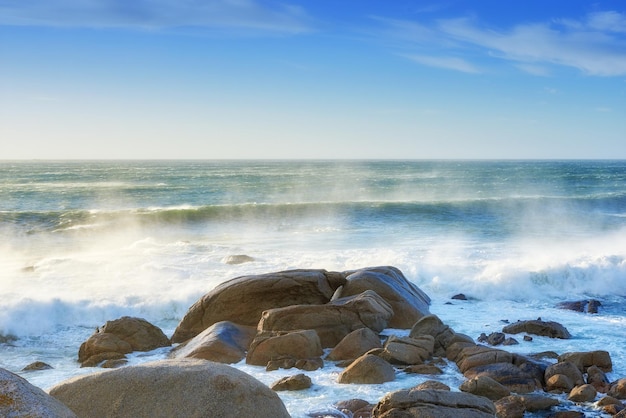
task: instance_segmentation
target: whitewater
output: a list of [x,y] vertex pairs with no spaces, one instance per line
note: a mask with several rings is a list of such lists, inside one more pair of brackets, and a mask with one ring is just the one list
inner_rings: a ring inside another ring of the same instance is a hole
[[[431,311],[456,331],[476,338],[482,333],[501,331],[505,321],[540,318],[563,323],[574,337],[568,341],[536,337],[505,349],[521,353],[608,350],[615,365],[610,380],[626,376],[626,161],[0,161],[0,367],[16,372],[44,390],[71,376],[92,372],[77,363],[78,347],[104,322],[124,316],[144,317],[170,336],[190,305],[220,283],[237,276],[300,268],[343,271],[378,265],[394,265],[432,298]],[[309,374],[314,384],[310,390],[279,394],[294,418],[325,408],[339,400],[358,397],[374,403],[389,391],[411,387],[432,377],[399,373],[396,381],[380,385],[340,385],[335,382],[340,369],[330,365]],[[602,304],[597,315],[558,309],[559,302],[597,298]],[[272,372],[243,363],[234,365],[268,384],[299,371],[283,370]],[[168,349],[130,355],[130,365],[166,357]],[[464,379],[452,364],[439,379],[456,389]],[[54,366],[51,370],[24,372],[22,367],[39,360]],[[226,263],[232,255],[247,255],[255,261],[239,264]],[[462,292],[468,301],[450,299]],[[385,330],[400,335],[407,330]]]

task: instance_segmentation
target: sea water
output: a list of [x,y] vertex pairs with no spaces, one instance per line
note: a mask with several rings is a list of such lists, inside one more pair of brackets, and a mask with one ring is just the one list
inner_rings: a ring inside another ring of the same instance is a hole
[[[566,341],[537,337],[506,348],[521,353],[609,350],[615,367],[609,379],[626,376],[626,161],[40,161],[26,162],[0,161],[0,334],[6,341],[0,344],[0,365],[46,389],[69,377],[96,370],[80,368],[76,360],[79,346],[104,322],[124,316],[140,316],[162,328],[169,336],[194,301],[223,281],[237,276],[300,268],[318,268],[340,271],[380,265],[394,265],[433,299],[431,310],[455,330],[474,337],[501,330],[506,321],[541,318],[562,323],[574,337]],[[463,378],[452,363],[443,376],[420,376],[399,372],[396,381],[380,385],[340,385],[335,382],[340,369],[329,363],[323,369],[308,373],[314,385],[306,391],[279,393],[291,414],[296,417],[327,407],[338,400],[360,398],[376,403],[386,392],[411,387],[427,379],[437,378],[457,390]],[[557,309],[559,302],[594,298],[602,302],[598,315]],[[268,384],[300,370],[266,371],[242,362],[235,366]],[[168,349],[130,354],[130,365],[166,357]],[[54,369],[23,373],[22,367],[43,360]],[[225,263],[228,256],[241,254],[255,258],[253,262],[235,265]],[[407,335],[408,330],[386,330],[385,334]],[[466,294],[467,301],[450,299],[458,293]]]

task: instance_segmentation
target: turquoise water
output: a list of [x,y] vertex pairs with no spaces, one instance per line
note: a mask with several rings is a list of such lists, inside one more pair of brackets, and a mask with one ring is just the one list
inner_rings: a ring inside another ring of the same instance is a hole
[[[496,327],[499,315],[514,320],[543,315],[570,325],[576,338],[567,342],[540,341],[534,346],[514,349],[586,349],[597,343],[613,353],[616,372],[626,374],[624,297],[626,293],[626,161],[96,161],[20,162],[0,161],[0,334],[18,336],[18,340],[0,352],[0,366],[16,371],[33,360],[54,362],[54,371],[26,376],[44,388],[68,376],[84,372],[74,363],[79,344],[100,324],[123,315],[142,316],[170,333],[195,299],[225,280],[241,275],[296,268],[352,269],[375,265],[395,265],[433,298],[433,310],[457,330],[475,337]],[[553,309],[557,302],[592,297],[603,301],[601,315],[593,316]],[[240,265],[224,264],[226,256],[246,253],[256,261]],[[463,292],[472,299],[471,305],[445,305],[451,295]],[[292,413],[316,407],[297,398],[285,400]],[[320,384],[315,396],[306,397],[321,402],[338,390]],[[373,398],[391,388],[392,384],[370,391]],[[319,381],[332,382],[331,372],[318,376]]]

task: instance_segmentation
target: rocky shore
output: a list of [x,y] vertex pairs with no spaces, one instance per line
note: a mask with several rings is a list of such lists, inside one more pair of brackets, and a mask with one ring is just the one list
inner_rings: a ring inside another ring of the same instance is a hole
[[[314,384],[307,373],[324,367],[330,362],[343,368],[337,379],[337,385],[369,385],[393,381],[399,372],[424,374],[424,383],[386,394],[375,405],[361,399],[347,399],[321,412],[310,411],[309,417],[520,417],[527,416],[584,417],[586,411],[597,416],[625,417],[626,377],[609,383],[606,374],[612,370],[611,354],[602,350],[560,353],[549,352],[521,355],[502,348],[517,342],[515,338],[532,339],[533,334],[562,339],[572,338],[568,330],[558,323],[539,318],[509,323],[501,331],[475,338],[454,331],[429,310],[430,298],[394,267],[382,266],[351,271],[295,270],[234,278],[216,287],[192,305],[169,338],[159,328],[140,318],[124,317],[108,321],[79,346],[78,359],[82,366],[109,369],[65,380],[45,393],[9,371],[0,369],[0,415],[4,417],[248,417],[286,417],[290,416],[277,393],[284,390],[307,390]],[[265,367],[268,373],[278,369],[300,369],[297,373],[267,386],[231,365],[245,360],[247,364]],[[172,346],[168,359],[127,367],[126,354]],[[451,364],[467,379],[457,388],[450,388],[437,378]],[[381,335],[383,329],[407,330],[404,335]],[[45,363],[32,366],[45,369]]]

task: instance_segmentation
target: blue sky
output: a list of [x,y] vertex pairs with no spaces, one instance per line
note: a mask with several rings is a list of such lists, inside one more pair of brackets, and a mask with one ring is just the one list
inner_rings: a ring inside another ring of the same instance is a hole
[[456,1],[312,0],[290,1],[228,0],[0,0],[0,159],[199,158],[626,158],[626,3],[620,1]]

